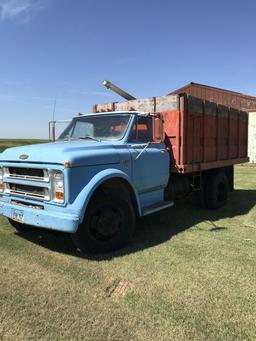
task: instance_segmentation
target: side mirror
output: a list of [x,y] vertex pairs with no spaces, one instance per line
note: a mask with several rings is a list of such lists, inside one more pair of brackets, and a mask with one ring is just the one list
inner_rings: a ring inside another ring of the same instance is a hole
[[50,121],[49,124],[49,140],[53,142],[56,140],[56,131],[55,124],[56,126],[56,121]]
[[154,142],[159,142],[157,143],[164,142],[165,136],[163,123],[163,119],[161,115],[162,114],[155,114],[153,117],[153,138]]
[[65,124],[65,128],[67,125],[67,124],[71,122],[71,120],[59,120],[55,121],[50,121],[48,125],[49,129],[49,140],[53,142],[57,141],[56,140],[56,134],[59,135],[60,131],[59,126],[56,127],[56,124]]

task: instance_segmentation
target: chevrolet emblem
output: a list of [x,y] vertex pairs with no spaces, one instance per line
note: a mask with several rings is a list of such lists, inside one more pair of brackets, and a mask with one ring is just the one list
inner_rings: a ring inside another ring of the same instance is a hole
[[25,154],[23,154],[19,156],[19,159],[24,160],[28,159],[29,156]]

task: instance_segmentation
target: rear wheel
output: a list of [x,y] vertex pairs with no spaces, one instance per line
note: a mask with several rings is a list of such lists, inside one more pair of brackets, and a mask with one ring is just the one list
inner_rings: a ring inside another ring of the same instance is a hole
[[101,191],[96,194],[89,203],[85,216],[84,221],[78,228],[77,232],[71,235],[73,240],[78,248],[85,253],[100,253],[112,251],[120,248],[130,241],[134,231],[135,223],[135,216],[133,208],[128,198],[118,195],[116,191],[108,190],[107,192]]
[[223,172],[217,172],[219,173],[215,173],[211,174],[207,180],[205,191],[205,203],[207,207],[213,209],[217,209],[223,207],[227,202],[229,189],[228,180],[226,176]]
[[195,201],[196,205],[202,208],[205,208],[206,207],[205,198],[205,194],[204,190],[198,190],[200,191],[195,191],[194,194]]

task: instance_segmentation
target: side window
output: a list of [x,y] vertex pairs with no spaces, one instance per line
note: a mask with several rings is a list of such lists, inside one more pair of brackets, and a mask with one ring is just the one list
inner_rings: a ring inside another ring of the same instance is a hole
[[153,140],[152,127],[152,118],[150,117],[145,117],[139,116],[137,117],[137,121],[134,125],[131,133],[130,140],[130,141],[137,142],[148,142]]

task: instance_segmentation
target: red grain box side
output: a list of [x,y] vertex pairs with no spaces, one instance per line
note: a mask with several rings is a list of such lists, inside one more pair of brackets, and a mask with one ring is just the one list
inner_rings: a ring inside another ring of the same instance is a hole
[[[171,151],[172,169],[173,172],[189,173],[203,170],[228,166],[241,163],[248,162],[247,148],[248,134],[248,113],[227,107],[184,94],[180,96],[180,104],[179,111],[163,113],[165,122],[164,124],[167,138],[166,145],[173,146]],[[179,146],[179,151],[176,147]]]
[[245,112],[185,94],[179,95],[171,95],[141,99],[137,99],[123,102],[103,104],[96,104],[93,108],[93,112],[102,112],[123,110],[125,111],[134,110],[150,112],[161,113],[164,121],[165,142],[170,154],[171,172],[188,173],[229,166],[250,161],[247,154],[248,138],[248,114]]

